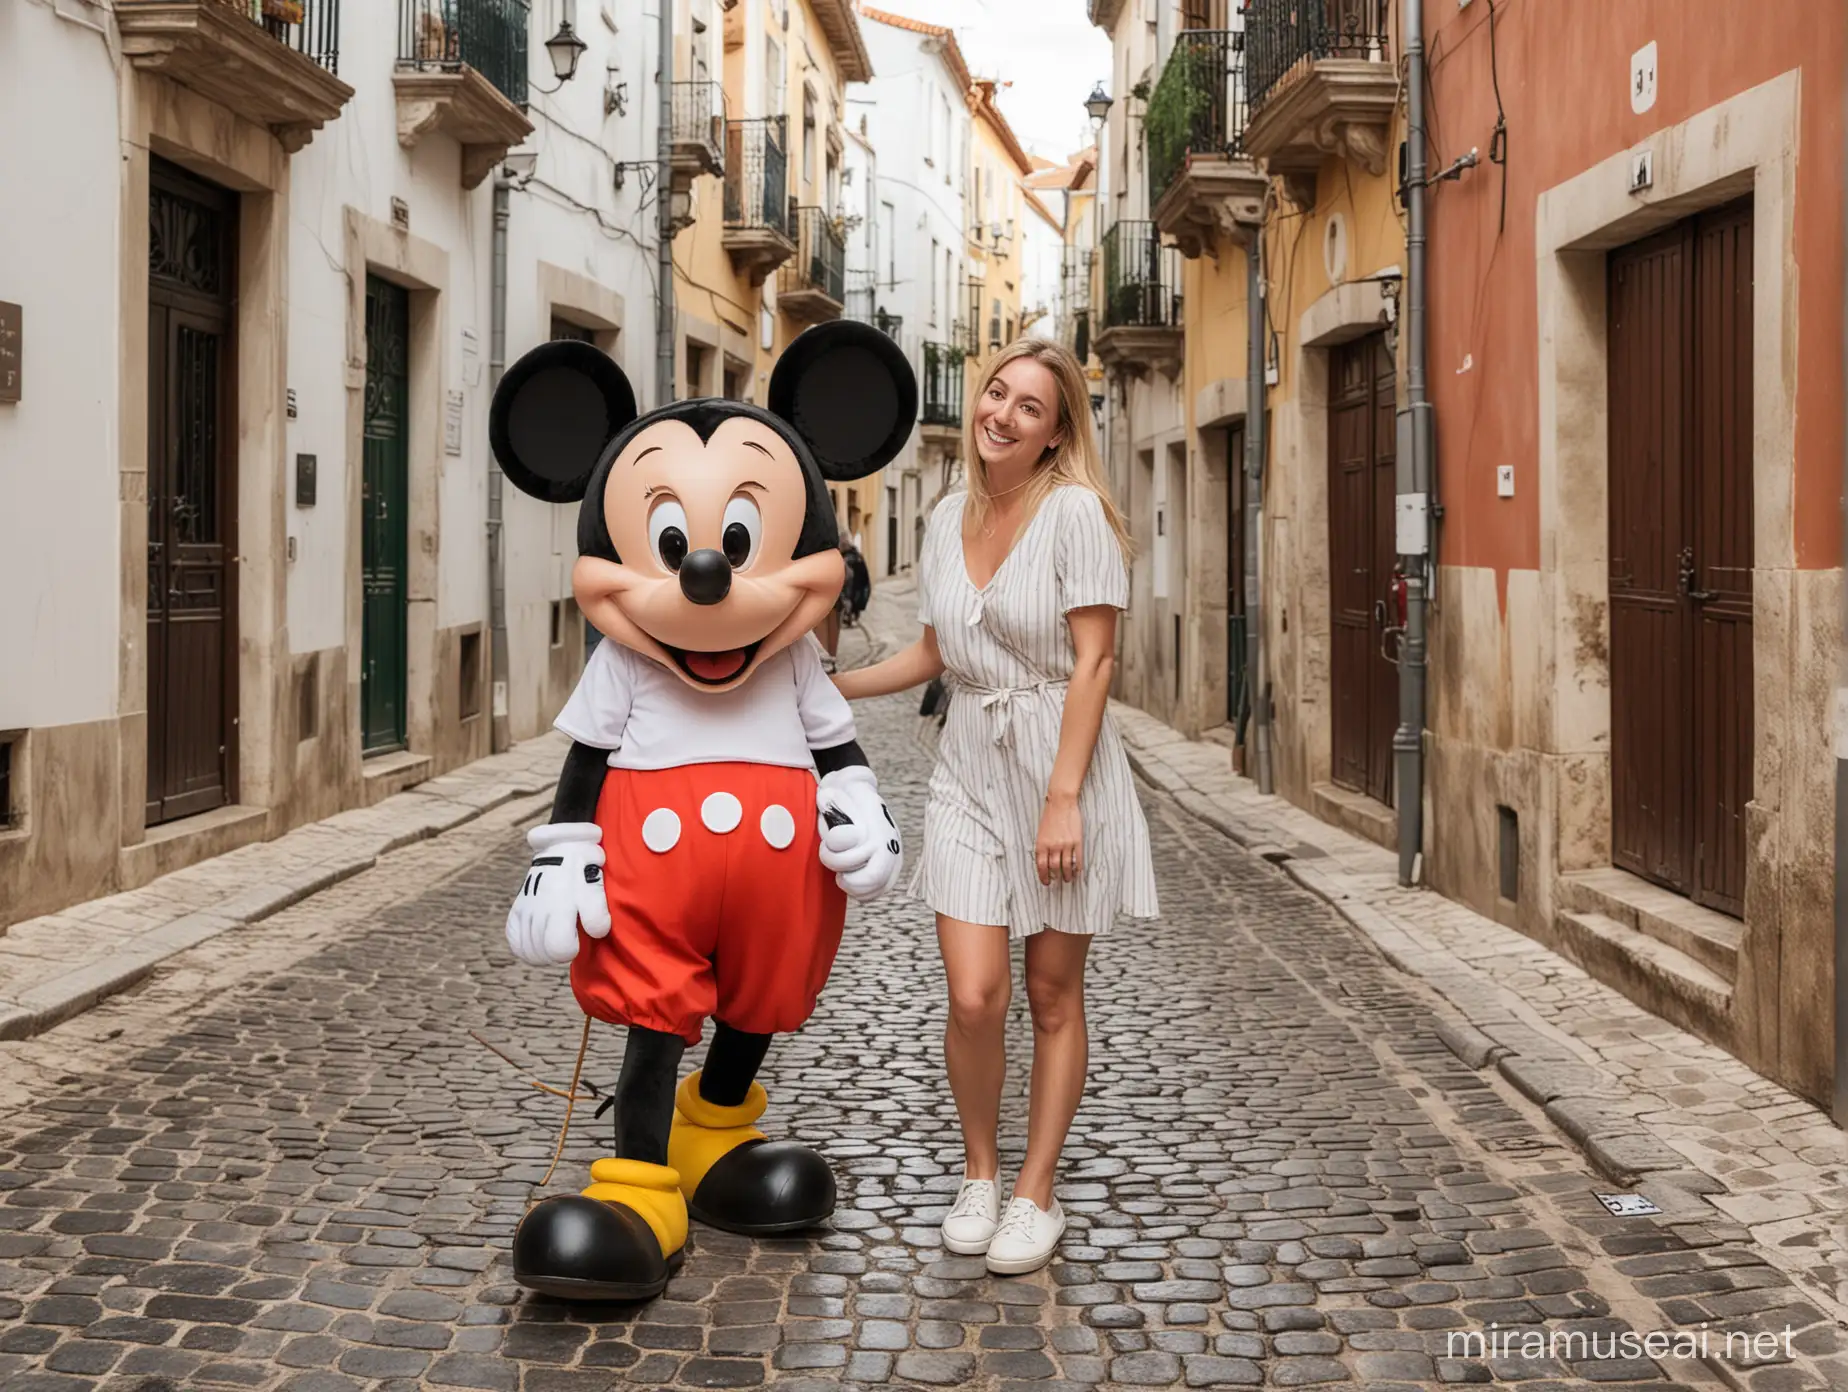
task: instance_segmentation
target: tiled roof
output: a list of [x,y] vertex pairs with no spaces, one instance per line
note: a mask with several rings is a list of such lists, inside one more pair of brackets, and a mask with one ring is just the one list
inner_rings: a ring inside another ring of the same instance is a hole
[[952,29],[860,4],[858,11],[861,17],[879,23],[936,38],[943,42],[943,57],[955,76],[965,96],[972,90],[973,81]]

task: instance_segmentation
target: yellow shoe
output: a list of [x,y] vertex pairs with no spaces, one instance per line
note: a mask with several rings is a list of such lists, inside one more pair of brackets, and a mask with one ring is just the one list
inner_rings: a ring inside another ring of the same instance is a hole
[[699,1096],[699,1071],[684,1080],[676,1093],[676,1110],[669,1142],[669,1165],[677,1172],[690,1215],[711,1226],[756,1237],[816,1227],[832,1214],[836,1199],[835,1178],[822,1156],[795,1142],[769,1140],[754,1124],[767,1108],[767,1096],[761,1085],[753,1083],[745,1101],[733,1107],[718,1107]]
[[516,1232],[513,1247],[515,1281],[530,1289],[567,1299],[613,1301],[647,1300],[659,1295],[683,1261],[688,1229],[687,1207],[673,1168],[613,1157],[592,1163],[592,1184],[579,1194],[547,1198],[529,1211]]

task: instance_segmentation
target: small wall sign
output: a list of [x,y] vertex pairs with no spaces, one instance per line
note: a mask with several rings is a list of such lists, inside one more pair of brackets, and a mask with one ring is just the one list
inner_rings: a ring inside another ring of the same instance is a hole
[[17,404],[22,398],[22,384],[21,379],[23,350],[22,325],[23,313],[21,305],[0,301],[0,404]]
[[445,454],[458,457],[462,452],[464,394],[457,390],[449,390],[446,394],[446,405],[444,430]]
[[300,507],[311,507],[315,505],[316,493],[317,456],[310,454],[297,454],[296,459],[296,504]]

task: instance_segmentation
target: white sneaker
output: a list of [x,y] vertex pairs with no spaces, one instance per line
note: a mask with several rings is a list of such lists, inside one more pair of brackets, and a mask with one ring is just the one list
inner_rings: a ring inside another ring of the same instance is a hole
[[974,1180],[965,1178],[954,1204],[942,1224],[942,1239],[946,1250],[961,1255],[980,1255],[987,1252],[998,1225],[999,1203],[997,1183],[991,1180]]
[[1050,1261],[1065,1230],[1066,1218],[1058,1201],[1054,1199],[1051,1210],[1041,1210],[1031,1199],[1013,1197],[987,1249],[987,1269],[994,1274],[1013,1275],[1025,1274],[1039,1269]]

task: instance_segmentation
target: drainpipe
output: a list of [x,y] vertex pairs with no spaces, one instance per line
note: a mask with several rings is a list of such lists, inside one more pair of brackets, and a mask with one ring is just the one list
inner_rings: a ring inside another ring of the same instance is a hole
[[[1839,660],[1834,723],[1836,782],[1834,864],[1835,900],[1834,1013],[1834,1118],[1838,1126],[1848,1128],[1848,591],[1844,595],[1843,632],[1844,648]],[[1848,454],[1844,454],[1843,505],[1844,576],[1848,579]],[[1844,334],[1848,338],[1848,303],[1844,303]]]
[[671,186],[673,35],[674,0],[658,0],[658,56],[657,293],[656,299],[657,407],[675,400],[675,294],[672,253],[674,230]]
[[[505,540],[503,514],[503,474],[491,460],[488,469],[488,565],[490,590],[491,672],[491,710],[490,739],[492,752],[499,753],[511,748],[508,708],[509,663],[505,585]],[[491,312],[489,370],[489,396],[499,385],[506,363],[507,243],[510,214],[510,182],[498,169],[492,191]]]
[[1433,437],[1426,374],[1426,312],[1428,280],[1426,262],[1426,78],[1422,32],[1423,0],[1402,0],[1408,99],[1407,375],[1409,406],[1401,419],[1411,447],[1398,449],[1396,543],[1406,581],[1407,613],[1399,657],[1400,722],[1393,739],[1399,850],[1398,883],[1410,887],[1421,879],[1426,687],[1426,632],[1429,553],[1429,502]]
[[1252,714],[1256,781],[1260,792],[1268,796],[1274,791],[1267,687],[1262,680],[1264,654],[1261,549],[1263,537],[1262,521],[1263,473],[1267,451],[1266,426],[1266,335],[1265,274],[1263,266],[1263,216],[1247,247],[1247,378],[1245,527],[1244,585],[1246,616],[1246,683]]

